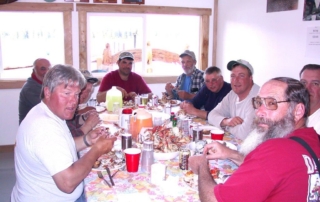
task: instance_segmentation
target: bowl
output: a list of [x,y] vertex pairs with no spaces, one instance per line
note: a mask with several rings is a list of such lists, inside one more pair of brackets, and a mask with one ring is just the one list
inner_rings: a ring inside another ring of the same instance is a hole
[[157,160],[168,160],[176,158],[179,154],[179,151],[175,152],[163,153],[154,152],[154,159]]

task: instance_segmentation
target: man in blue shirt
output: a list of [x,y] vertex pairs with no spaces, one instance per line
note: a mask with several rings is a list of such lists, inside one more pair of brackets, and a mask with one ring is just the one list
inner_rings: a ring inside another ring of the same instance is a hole
[[204,75],[204,84],[200,90],[190,102],[185,101],[181,103],[180,107],[188,114],[195,115],[200,118],[207,119],[207,114],[231,91],[231,85],[223,80],[223,76],[221,75],[221,71],[218,67],[213,66],[206,68]]
[[175,86],[170,83],[167,83],[165,87],[166,92],[169,97],[173,99],[186,100],[191,100],[200,89],[202,86],[204,81],[203,76],[204,72],[200,70],[195,67],[197,61],[194,52],[187,50],[180,54],[180,55],[182,67],[184,71],[184,73],[178,77],[177,81]]

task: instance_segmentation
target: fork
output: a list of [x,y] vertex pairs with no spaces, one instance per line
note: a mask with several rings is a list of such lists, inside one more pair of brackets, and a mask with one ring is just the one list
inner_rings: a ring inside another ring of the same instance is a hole
[[101,171],[97,171],[98,176],[99,178],[104,180],[109,187],[112,188],[111,184],[106,180],[105,179],[102,174]]

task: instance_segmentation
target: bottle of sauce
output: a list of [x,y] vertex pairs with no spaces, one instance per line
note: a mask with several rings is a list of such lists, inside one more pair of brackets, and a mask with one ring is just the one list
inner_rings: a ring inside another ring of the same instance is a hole
[[114,86],[109,90],[107,91],[106,96],[106,107],[109,112],[113,112],[114,111],[113,109],[113,105],[116,101],[117,102],[120,104],[120,108],[122,108],[123,104],[122,94],[120,90],[119,90]]

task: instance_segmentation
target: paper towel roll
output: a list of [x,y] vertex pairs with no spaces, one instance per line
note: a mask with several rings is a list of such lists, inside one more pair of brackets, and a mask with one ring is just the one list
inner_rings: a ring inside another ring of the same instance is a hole
[[166,176],[166,165],[164,165],[159,163],[155,163],[151,165],[151,183],[154,184],[158,184],[165,180]]

